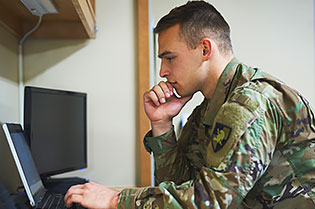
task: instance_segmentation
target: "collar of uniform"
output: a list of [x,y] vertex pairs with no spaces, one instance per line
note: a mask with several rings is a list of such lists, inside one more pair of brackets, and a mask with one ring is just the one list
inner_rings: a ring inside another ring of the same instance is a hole
[[237,67],[240,63],[237,58],[233,58],[227,65],[224,70],[219,79],[213,96],[211,99],[208,99],[208,103],[203,123],[211,126],[216,115],[219,109],[222,105],[226,99],[228,93]]

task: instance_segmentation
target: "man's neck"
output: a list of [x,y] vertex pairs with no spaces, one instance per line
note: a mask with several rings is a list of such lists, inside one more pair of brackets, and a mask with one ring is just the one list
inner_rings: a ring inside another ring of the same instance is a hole
[[202,90],[201,90],[203,95],[208,99],[211,99],[213,95],[219,79],[221,75],[230,61],[234,58],[234,55],[232,54],[230,55],[225,57],[221,56],[219,56],[212,60],[210,63],[208,74],[208,76],[205,82]]

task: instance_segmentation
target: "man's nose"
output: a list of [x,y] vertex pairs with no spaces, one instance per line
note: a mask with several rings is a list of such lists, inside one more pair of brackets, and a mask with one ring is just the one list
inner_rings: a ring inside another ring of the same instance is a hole
[[166,67],[164,63],[163,65],[163,61],[161,64],[160,71],[160,77],[164,78],[168,76],[170,73],[168,67],[167,69],[167,65]]

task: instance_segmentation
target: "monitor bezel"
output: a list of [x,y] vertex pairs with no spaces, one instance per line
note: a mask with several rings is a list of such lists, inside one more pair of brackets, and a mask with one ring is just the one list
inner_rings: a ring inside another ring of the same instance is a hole
[[85,126],[84,135],[84,144],[83,142],[84,150],[84,161],[81,166],[66,167],[61,169],[56,169],[48,172],[40,173],[40,177],[43,179],[46,179],[53,175],[62,174],[67,172],[79,170],[87,168],[87,94],[85,93],[65,90],[57,89],[44,88],[31,86],[25,86],[24,95],[24,130],[27,140],[27,142],[30,147],[31,152],[32,152],[31,145],[31,127],[32,101],[32,94],[36,93],[51,94],[64,95],[68,95],[82,97],[84,100],[84,128]]

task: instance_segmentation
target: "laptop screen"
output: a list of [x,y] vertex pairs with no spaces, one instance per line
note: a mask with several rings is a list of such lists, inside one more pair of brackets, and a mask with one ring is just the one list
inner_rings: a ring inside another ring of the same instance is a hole
[[[38,192],[44,189],[42,182],[38,173],[30,151],[25,139],[24,133],[21,126],[18,124],[4,124],[3,127],[12,154],[20,175],[22,181],[28,196],[31,202],[34,201],[33,198]],[[31,194],[27,193],[31,192]]]

